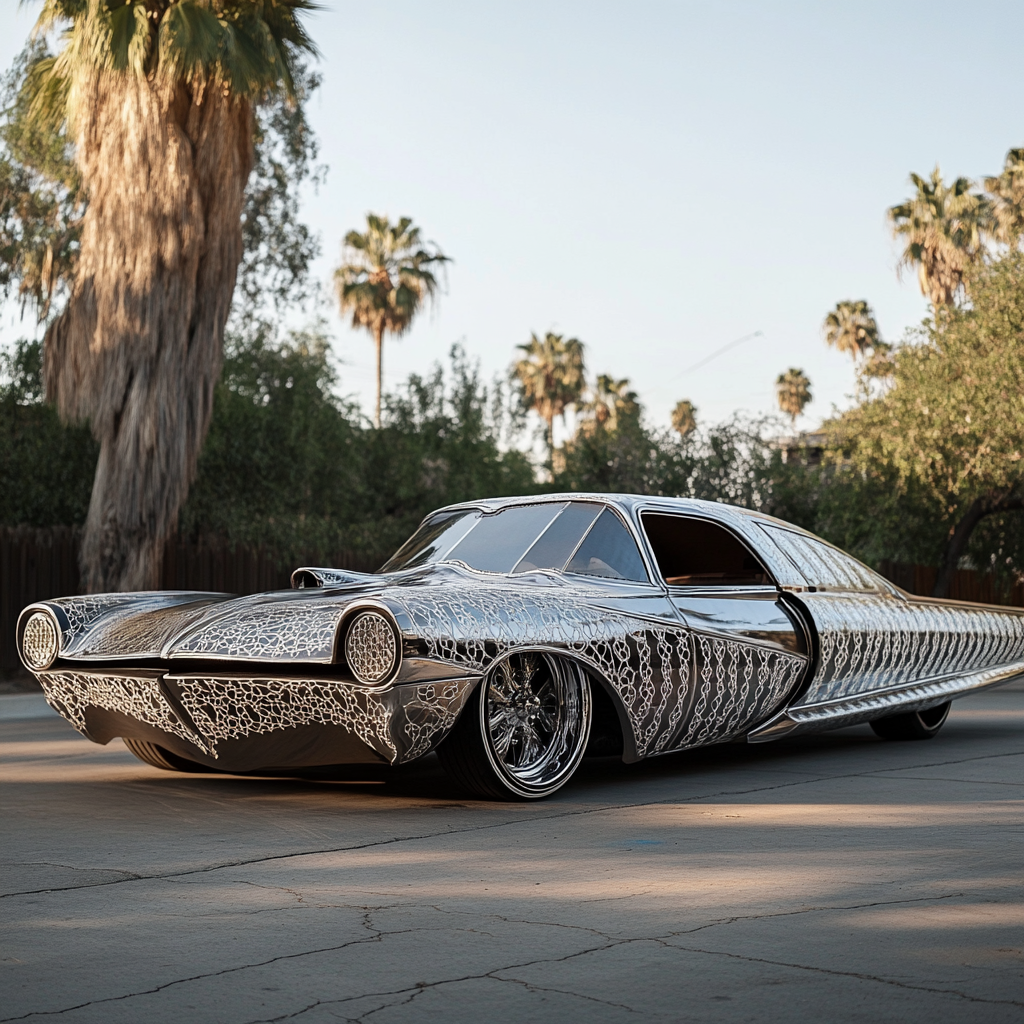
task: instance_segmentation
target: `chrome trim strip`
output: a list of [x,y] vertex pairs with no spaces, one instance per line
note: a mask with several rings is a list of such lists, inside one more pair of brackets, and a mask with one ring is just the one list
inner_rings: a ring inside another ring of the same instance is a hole
[[1024,660],[1007,665],[971,673],[939,677],[880,691],[873,691],[853,697],[786,709],[747,734],[747,743],[767,742],[797,733],[845,727],[893,714],[919,710],[987,688],[996,686],[1024,677]]

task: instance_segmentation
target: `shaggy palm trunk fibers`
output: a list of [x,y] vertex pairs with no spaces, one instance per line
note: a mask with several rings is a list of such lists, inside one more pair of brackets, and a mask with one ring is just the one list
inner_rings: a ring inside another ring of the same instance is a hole
[[226,97],[218,87],[166,86],[128,76],[107,75],[76,80],[74,133],[77,159],[90,189],[76,280],[67,307],[46,334],[44,369],[47,391],[65,420],[88,420],[101,447],[80,555],[83,585],[87,592],[140,590],[158,587],[162,549],[188,493],[211,418],[214,388],[222,366],[224,330],[242,251],[241,218],[244,190],[252,164],[251,105]]

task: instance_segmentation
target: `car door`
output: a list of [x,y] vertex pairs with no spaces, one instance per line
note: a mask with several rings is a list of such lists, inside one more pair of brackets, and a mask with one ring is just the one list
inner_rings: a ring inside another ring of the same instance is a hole
[[639,519],[672,604],[689,629],[692,649],[689,684],[692,694],[692,708],[666,749],[684,749],[738,736],[776,711],[804,680],[809,664],[809,639],[799,616],[791,609],[758,555],[738,534],[711,518],[652,510],[642,511]]
[[689,630],[661,585],[652,578],[653,569],[644,557],[633,530],[622,515],[606,505],[563,567],[566,580],[586,588],[588,606],[610,612],[606,626],[615,639],[584,642],[585,654],[617,692],[630,720],[635,749],[624,751],[627,762],[665,751],[692,709],[692,642]]

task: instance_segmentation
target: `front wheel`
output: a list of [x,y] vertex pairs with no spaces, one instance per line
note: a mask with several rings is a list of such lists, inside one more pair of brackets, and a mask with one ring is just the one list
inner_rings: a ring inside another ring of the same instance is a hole
[[916,740],[933,738],[945,722],[951,707],[951,701],[925,710],[894,715],[875,720],[869,723],[876,735],[885,740]]
[[567,782],[582,760],[590,733],[592,710],[590,683],[584,671],[572,661],[544,652],[514,653],[494,666],[473,694],[451,733],[437,751],[443,767],[458,783],[480,796],[491,799],[538,799],[552,794]]

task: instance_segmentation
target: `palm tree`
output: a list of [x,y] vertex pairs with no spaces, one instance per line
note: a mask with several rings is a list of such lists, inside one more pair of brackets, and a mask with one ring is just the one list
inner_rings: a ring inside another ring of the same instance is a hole
[[796,419],[812,399],[809,380],[801,369],[791,368],[776,379],[776,391],[779,408],[785,414],[790,416],[792,425],[795,430]]
[[997,176],[984,178],[984,187],[990,198],[992,217],[990,231],[995,241],[1016,247],[1024,233],[1024,147],[1008,150],[1002,172]]
[[592,393],[588,401],[584,404],[583,409],[589,416],[591,422],[613,433],[626,423],[639,419],[640,411],[637,393],[630,388],[630,382],[628,378],[617,380],[608,375],[603,374],[598,376]]
[[530,342],[516,347],[526,355],[513,365],[513,375],[518,379],[526,407],[537,412],[546,425],[546,439],[550,458],[554,455],[553,424],[555,417],[563,416],[568,405],[578,404],[584,388],[584,346],[577,338],[566,339],[561,335],[547,332],[543,340],[532,334]]
[[912,173],[910,179],[916,189],[916,194],[903,203],[889,209],[888,214],[895,237],[904,239],[906,243],[899,264],[899,269],[917,267],[921,292],[936,306],[951,305],[962,284],[965,271],[983,252],[982,235],[991,229],[991,207],[983,195],[970,191],[973,183],[965,177],[958,178],[947,188],[937,166],[928,181]]
[[677,431],[681,438],[685,438],[696,429],[696,416],[697,410],[691,401],[685,399],[678,402],[671,414],[671,421],[673,429]]
[[101,446],[81,550],[82,582],[88,590],[133,590],[157,585],[163,544],[186,497],[210,421],[214,389],[223,361],[223,335],[243,246],[241,218],[244,191],[253,160],[253,105],[278,92],[293,93],[292,69],[300,54],[316,52],[299,19],[315,3],[305,0],[46,0],[35,31],[41,37],[63,28],[62,50],[38,57],[27,70],[23,95],[33,121],[48,132],[67,132],[89,201],[82,223],[78,263],[66,307],[46,332],[44,369],[47,391],[65,420],[88,419]]
[[856,360],[867,356],[880,346],[879,330],[870,307],[865,300],[846,300],[837,303],[835,309],[828,313],[823,323],[823,327],[826,343],[841,353],[849,353]]
[[376,349],[376,397],[374,423],[378,429],[381,424],[382,356],[384,333],[400,336],[408,330],[426,298],[433,299],[440,285],[432,268],[450,261],[433,243],[423,243],[419,230],[407,216],[392,225],[388,218],[369,213],[366,232],[349,231],[344,240],[346,262],[334,272],[335,285],[341,312],[351,311],[353,328],[366,328],[373,337]]

